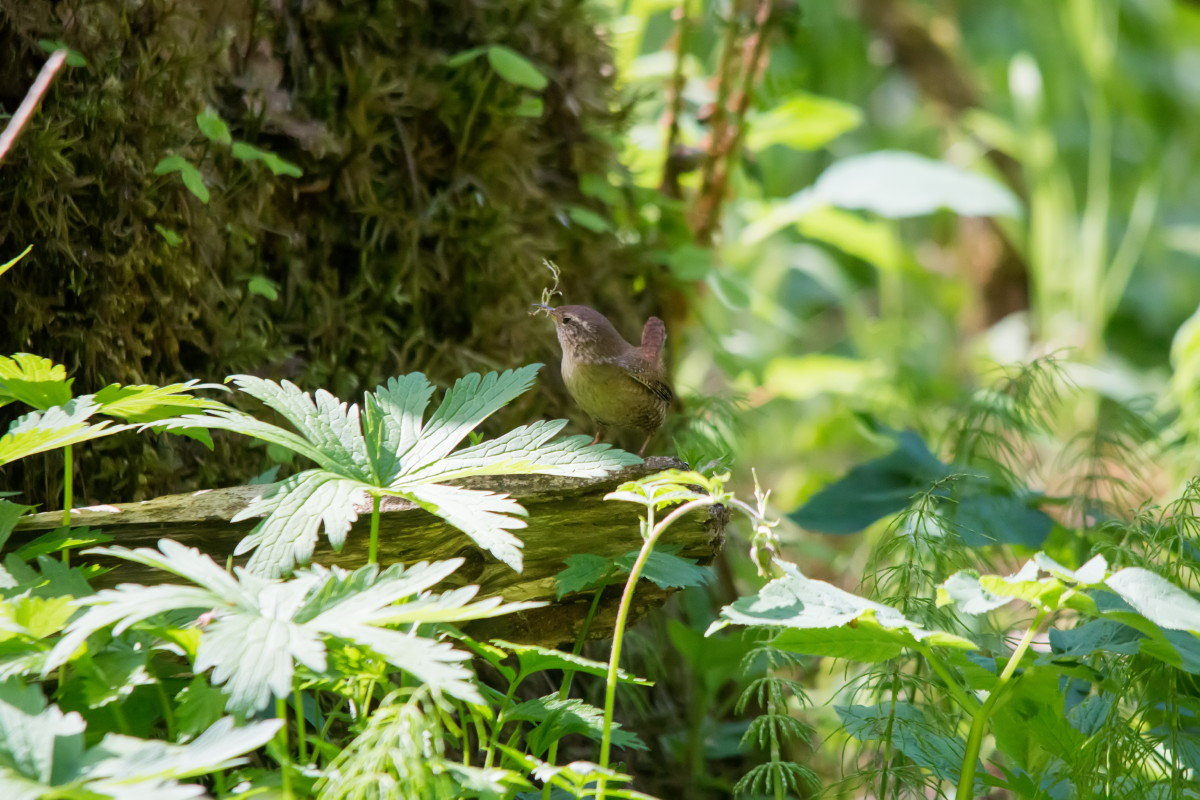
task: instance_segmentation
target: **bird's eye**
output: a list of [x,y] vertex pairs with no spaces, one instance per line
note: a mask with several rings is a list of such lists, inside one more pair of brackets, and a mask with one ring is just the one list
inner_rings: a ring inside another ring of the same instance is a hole
[[564,324],[573,324],[576,320],[572,317],[568,316],[564,316],[562,320]]

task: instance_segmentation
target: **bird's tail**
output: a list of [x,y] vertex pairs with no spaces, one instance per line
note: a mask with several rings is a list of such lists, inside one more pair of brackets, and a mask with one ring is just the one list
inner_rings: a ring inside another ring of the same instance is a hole
[[656,355],[660,352],[666,340],[667,333],[665,325],[663,321],[657,317],[652,316],[645,323],[642,334],[641,345],[645,350],[652,351]]

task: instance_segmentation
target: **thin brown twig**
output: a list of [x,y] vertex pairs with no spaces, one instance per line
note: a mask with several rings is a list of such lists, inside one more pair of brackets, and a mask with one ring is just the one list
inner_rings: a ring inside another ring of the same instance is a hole
[[683,96],[686,80],[684,65],[688,50],[691,21],[690,0],[681,0],[677,10],[677,23],[675,41],[675,61],[669,89],[666,123],[667,131],[664,152],[663,174],[660,189],[670,196],[679,197],[678,174],[673,157],[680,138],[680,119],[682,114]]
[[741,84],[733,99],[732,120],[722,121],[729,131],[722,131],[722,140],[713,150],[710,160],[711,170],[705,174],[706,180],[698,201],[694,227],[697,240],[702,244],[710,244],[720,221],[720,214],[726,194],[729,173],[739,154],[745,137],[746,118],[753,95],[753,89],[767,63],[767,44],[774,7],[773,0],[759,0],[754,15],[754,27],[742,44],[743,67],[740,73]]
[[57,73],[65,62],[68,54],[66,50],[60,49],[51,54],[40,71],[35,81],[0,136],[0,163],[2,161],[28,121]]

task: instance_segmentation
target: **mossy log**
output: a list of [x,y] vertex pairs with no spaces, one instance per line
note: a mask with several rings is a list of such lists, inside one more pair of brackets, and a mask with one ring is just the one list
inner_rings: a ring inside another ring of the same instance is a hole
[[[544,608],[477,623],[471,631],[477,635],[553,645],[574,638],[591,602],[591,595],[555,599],[555,574],[563,570],[567,556],[583,552],[616,558],[640,547],[639,505],[604,500],[604,496],[620,483],[684,464],[673,458],[651,457],[645,463],[597,480],[534,475],[484,477],[457,481],[457,485],[510,494],[526,508],[528,527],[517,532],[524,541],[524,570],[518,573],[475,546],[465,534],[408,501],[385,497],[381,507],[379,561],[384,564],[464,557],[464,565],[450,580],[457,584],[479,584],[482,595],[549,602]],[[112,544],[130,547],[153,546],[161,538],[171,538],[224,561],[256,522],[253,518],[235,523],[229,521],[266,487],[240,486],[164,496],[140,502],[73,509],[73,524],[97,528],[113,538]],[[709,563],[722,546],[728,512],[717,507],[682,518],[662,539],[680,548],[680,555]],[[315,562],[352,568],[366,563],[370,504],[363,506],[342,550],[334,552],[322,538],[314,557]],[[158,583],[173,579],[171,575],[140,564],[99,557],[94,561],[112,569],[92,582],[101,587],[127,582]],[[61,525],[61,511],[29,515],[18,524],[12,543],[18,544]],[[603,598],[592,633],[602,635],[611,625],[621,587],[610,587]],[[663,602],[669,594],[646,583],[637,593],[635,615]]]

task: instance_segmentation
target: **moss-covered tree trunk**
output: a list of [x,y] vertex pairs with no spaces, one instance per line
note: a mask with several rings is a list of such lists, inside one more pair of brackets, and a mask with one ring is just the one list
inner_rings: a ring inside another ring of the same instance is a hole
[[[393,374],[420,369],[442,383],[466,372],[556,358],[551,330],[524,312],[548,280],[542,259],[558,261],[570,300],[595,303],[632,329],[653,304],[652,296],[631,294],[629,278],[644,273],[641,259],[607,235],[575,226],[563,209],[592,203],[578,188],[582,175],[605,175],[614,163],[612,140],[619,118],[608,51],[588,4],[572,0],[434,0],[423,2],[96,0],[23,0],[0,4],[0,113],[12,113],[51,45],[64,42],[87,62],[64,71],[0,172],[0,257],[34,243],[30,257],[0,281],[0,350],[36,352],[67,364],[81,394],[111,382],[164,382],[250,372],[350,396]],[[195,486],[237,482],[267,465],[268,457],[241,444],[212,458],[183,440],[117,437],[83,453],[81,500],[131,499]],[[280,156],[303,173],[274,175],[266,162],[239,160],[230,146],[205,138],[195,119],[208,106],[228,123],[233,139]],[[500,44],[523,56],[550,80],[542,90],[519,86],[498,73],[485,54],[462,60],[456,54]],[[497,425],[568,409],[553,390],[532,396]],[[175,171],[157,175],[155,167],[174,154],[196,166],[210,198],[203,203]],[[37,464],[4,483],[41,497],[46,479]]]

